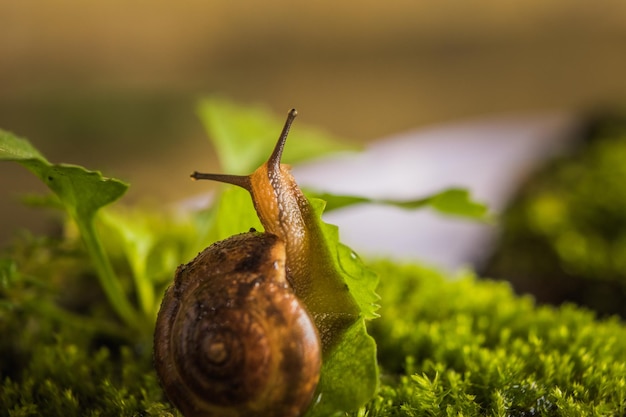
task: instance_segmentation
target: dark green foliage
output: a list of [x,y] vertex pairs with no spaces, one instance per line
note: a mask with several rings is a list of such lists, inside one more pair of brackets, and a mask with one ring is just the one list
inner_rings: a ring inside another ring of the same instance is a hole
[[589,306],[603,314],[619,314],[626,318],[626,122],[605,131],[572,154],[554,161],[526,184],[517,199],[503,216],[503,235],[486,273],[491,276],[510,280],[519,292],[534,293],[540,301],[555,303],[570,301]]

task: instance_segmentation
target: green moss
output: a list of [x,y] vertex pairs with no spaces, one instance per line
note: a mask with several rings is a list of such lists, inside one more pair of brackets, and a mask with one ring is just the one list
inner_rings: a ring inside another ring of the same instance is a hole
[[[506,282],[480,281],[470,272],[451,278],[423,267],[380,262],[373,265],[382,278],[379,289],[382,299],[381,318],[370,323],[370,330],[377,342],[382,381],[378,395],[353,416],[475,416],[540,416],[623,415],[626,411],[626,326],[618,319],[598,320],[592,312],[569,305],[558,308],[535,306],[532,298],[515,296]],[[1,355],[0,416],[110,416],[166,416],[178,414],[166,402],[152,370],[150,341],[87,321],[59,321],[13,297],[11,307],[1,310],[0,323],[3,337],[0,343]],[[21,274],[21,265],[13,264],[12,292],[19,281],[22,290],[45,298],[45,286],[26,282]],[[34,254],[21,261],[34,261],[35,251],[25,250],[23,246],[20,252]],[[7,302],[8,286],[4,285],[1,299]]]
[[131,334],[121,324],[104,319],[113,315],[86,262],[87,256],[72,240],[38,239],[26,235],[6,251],[0,265],[0,400],[0,416],[32,416],[167,415],[161,392],[151,366],[151,343],[146,338]]
[[385,383],[378,395],[368,406],[362,415],[373,416],[409,415],[422,416],[454,415],[529,416],[622,415],[626,412],[626,327],[617,319],[597,320],[591,312],[569,305],[560,308],[536,307],[530,297],[516,297],[506,283],[478,280],[469,272],[449,281],[437,272],[415,266],[400,266],[385,262],[375,265],[381,276],[379,291],[383,300],[380,319],[371,323],[371,329],[379,348],[379,359]]
[[142,415],[146,416],[169,415],[166,411],[169,407],[158,401],[162,393],[154,375],[144,371],[150,367],[147,363],[136,363],[146,361],[146,356],[132,351],[129,346],[120,347],[114,356],[106,346],[94,350],[60,339],[53,344],[40,345],[33,350],[28,364],[15,380],[7,377],[1,382],[1,401],[8,416],[97,416],[114,415],[127,416]]

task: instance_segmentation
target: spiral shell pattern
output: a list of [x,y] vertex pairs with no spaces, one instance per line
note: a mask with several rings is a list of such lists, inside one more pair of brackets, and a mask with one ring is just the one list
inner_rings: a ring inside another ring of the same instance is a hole
[[189,263],[178,268],[174,283],[166,292],[157,320],[154,345],[155,366],[162,385],[169,399],[186,417],[231,416],[295,417],[301,415],[311,403],[318,382],[321,363],[321,349],[317,331],[307,312],[293,293],[286,280],[284,244],[273,234],[251,232],[231,237],[210,246]]

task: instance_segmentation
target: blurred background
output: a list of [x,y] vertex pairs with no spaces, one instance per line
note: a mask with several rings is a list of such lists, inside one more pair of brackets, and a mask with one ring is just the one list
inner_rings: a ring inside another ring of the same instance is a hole
[[[463,2],[367,1],[355,2],[270,0],[262,3],[191,1],[177,3],[159,0],[130,2],[118,0],[96,3],[73,0],[0,2],[0,127],[27,138],[52,161],[76,163],[132,182],[129,201],[147,199],[163,205],[199,192],[191,182],[179,180],[195,169],[209,169],[217,163],[195,112],[196,98],[215,93],[244,104],[262,103],[278,114],[297,106],[303,123],[316,125],[353,142],[370,142],[396,133],[491,115],[559,111],[582,116],[607,109],[621,109],[626,99],[626,2],[572,2],[567,0],[512,2],[487,1]],[[5,244],[20,226],[38,230],[50,223],[41,213],[23,206],[17,197],[25,191],[43,190],[34,177],[15,164],[0,164],[0,245]]]

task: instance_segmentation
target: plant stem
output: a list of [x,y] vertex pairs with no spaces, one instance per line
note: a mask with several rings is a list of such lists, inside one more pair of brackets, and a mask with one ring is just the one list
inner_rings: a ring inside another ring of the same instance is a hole
[[143,312],[147,317],[151,317],[155,312],[155,298],[154,289],[151,282],[146,275],[146,271],[145,262],[147,262],[147,253],[140,257],[141,262],[134,262],[131,260],[134,278],[138,299]]
[[135,329],[142,330],[141,321],[138,314],[130,303],[120,282],[114,272],[109,259],[104,250],[97,236],[94,225],[93,217],[86,220],[76,216],[76,222],[97,272],[100,283],[112,307],[122,320]]

